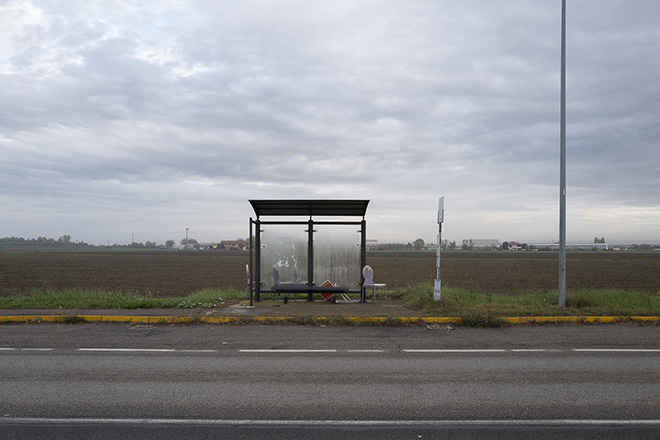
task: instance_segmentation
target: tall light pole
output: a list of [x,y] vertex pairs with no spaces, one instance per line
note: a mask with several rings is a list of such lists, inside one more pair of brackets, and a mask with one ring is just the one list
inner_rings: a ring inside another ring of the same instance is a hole
[[188,234],[189,228],[186,228],[185,246],[187,247],[188,243]]
[[559,231],[559,274],[558,297],[558,306],[562,307],[566,305],[566,89],[566,5],[566,0],[562,0],[561,17],[561,58],[560,101],[560,208]]

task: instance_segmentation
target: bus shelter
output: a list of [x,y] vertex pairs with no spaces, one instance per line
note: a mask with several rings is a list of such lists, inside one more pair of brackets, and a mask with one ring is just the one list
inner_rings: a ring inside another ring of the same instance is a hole
[[366,265],[366,224],[365,215],[369,200],[249,200],[257,219],[250,217],[250,257],[248,286],[251,304],[253,299],[260,302],[264,294],[283,295],[286,299],[289,294],[307,294],[307,301],[313,301],[315,294],[320,294],[327,299],[336,294],[360,294],[363,281],[361,269]]

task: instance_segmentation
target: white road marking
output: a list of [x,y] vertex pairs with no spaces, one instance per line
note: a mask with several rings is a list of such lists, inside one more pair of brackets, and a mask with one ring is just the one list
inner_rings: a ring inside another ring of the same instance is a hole
[[507,352],[507,349],[404,349],[403,352],[410,353],[490,353]]
[[152,349],[130,348],[79,348],[78,351],[85,352],[175,352],[175,349]]
[[536,352],[561,352],[564,350],[552,349],[511,349],[507,351],[514,352],[518,352],[522,353],[529,352],[531,353]]
[[572,351],[577,352],[651,352],[655,353],[656,352],[660,352],[660,349],[625,349],[605,348],[599,349],[572,349]]
[[239,352],[246,353],[335,353],[339,350],[333,349],[239,349]]
[[55,349],[53,348],[18,348],[4,347],[0,347],[0,351],[52,351]]
[[255,426],[414,426],[555,426],[660,426],[660,419],[560,419],[533,419],[511,420],[494,419],[484,420],[345,420],[256,420],[208,419],[160,419],[138,418],[134,419],[122,418],[45,418],[23,417],[0,417],[0,424],[59,424],[76,425],[80,424],[121,425],[230,425]]

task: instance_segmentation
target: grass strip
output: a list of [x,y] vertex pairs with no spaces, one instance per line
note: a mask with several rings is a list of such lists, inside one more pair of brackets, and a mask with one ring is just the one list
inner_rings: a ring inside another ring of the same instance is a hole
[[[484,293],[468,289],[443,287],[441,301],[433,300],[433,285],[421,284],[388,291],[388,300],[400,301],[409,308],[418,311],[421,316],[459,317],[462,324],[478,327],[497,327],[508,323],[506,317],[614,316],[618,317],[641,316],[660,316],[660,294],[615,290],[580,290],[567,292],[567,307],[557,307],[557,292],[514,294],[509,295]],[[33,291],[25,295],[0,298],[0,309],[126,309],[216,307],[226,299],[243,297],[246,292],[233,289],[205,289],[183,297],[155,297],[149,293],[143,294],[136,292],[110,292],[99,290],[69,289],[60,291],[51,289]],[[400,324],[395,318],[385,322],[374,320],[374,325],[396,325]],[[331,320],[341,318],[327,318],[327,324],[335,324]],[[300,322],[308,318],[294,318]],[[314,323],[318,323],[318,319],[314,318]]]
[[558,297],[556,292],[515,294],[494,294],[478,292],[467,289],[447,287],[442,289],[442,299],[438,301],[433,300],[433,287],[425,284],[418,285],[388,292],[388,297],[402,301],[407,306],[428,315],[443,316],[459,316],[468,321],[490,317],[519,316],[583,316],[587,315],[602,316],[608,315],[619,316],[649,315],[660,316],[660,294],[615,290],[580,290],[568,292],[566,307],[557,306]]
[[212,308],[229,298],[238,298],[244,296],[246,292],[233,289],[205,289],[184,297],[155,297],[148,293],[144,294],[136,292],[111,292],[100,290],[70,289],[63,290],[48,289],[44,290],[34,290],[28,294],[17,296],[0,298],[0,309],[116,309],[178,308],[191,308],[195,307]]

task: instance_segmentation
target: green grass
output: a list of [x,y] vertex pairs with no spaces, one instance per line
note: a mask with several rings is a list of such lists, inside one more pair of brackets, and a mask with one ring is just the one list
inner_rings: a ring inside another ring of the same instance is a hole
[[172,308],[213,307],[230,298],[236,298],[244,296],[246,292],[233,289],[205,289],[183,297],[154,297],[148,293],[144,294],[133,292],[110,292],[99,290],[70,289],[60,291],[52,289],[45,290],[35,290],[26,295],[0,298],[0,309],[102,309],[106,308],[133,309],[156,308]]
[[[388,293],[388,299],[400,301],[410,308],[432,316],[460,316],[466,325],[491,327],[501,325],[497,317],[512,316],[555,316],[566,315],[589,316],[633,316],[637,315],[660,316],[660,295],[647,293],[613,290],[583,290],[567,292],[567,307],[557,307],[557,293],[499,294],[482,293],[467,289],[443,287],[441,301],[436,302],[433,298],[433,287],[427,283],[405,288],[394,289]],[[0,298],[0,309],[98,309],[111,308],[122,309],[215,307],[227,299],[244,297],[245,291],[230,289],[205,289],[184,297],[154,297],[150,293],[142,294],[135,292],[109,292],[98,290],[73,289],[60,291],[51,289],[33,291],[26,295]]]
[[655,316],[660,315],[660,295],[636,292],[613,290],[580,290],[567,292],[566,307],[559,307],[557,293],[497,294],[481,293],[466,289],[446,287],[442,289],[442,299],[436,303],[433,298],[433,287],[428,285],[418,285],[395,290],[388,295],[392,298],[403,301],[407,306],[431,315],[446,316],[458,316],[471,319],[481,317],[514,316],[551,316],[570,315],[621,316],[650,315]]

